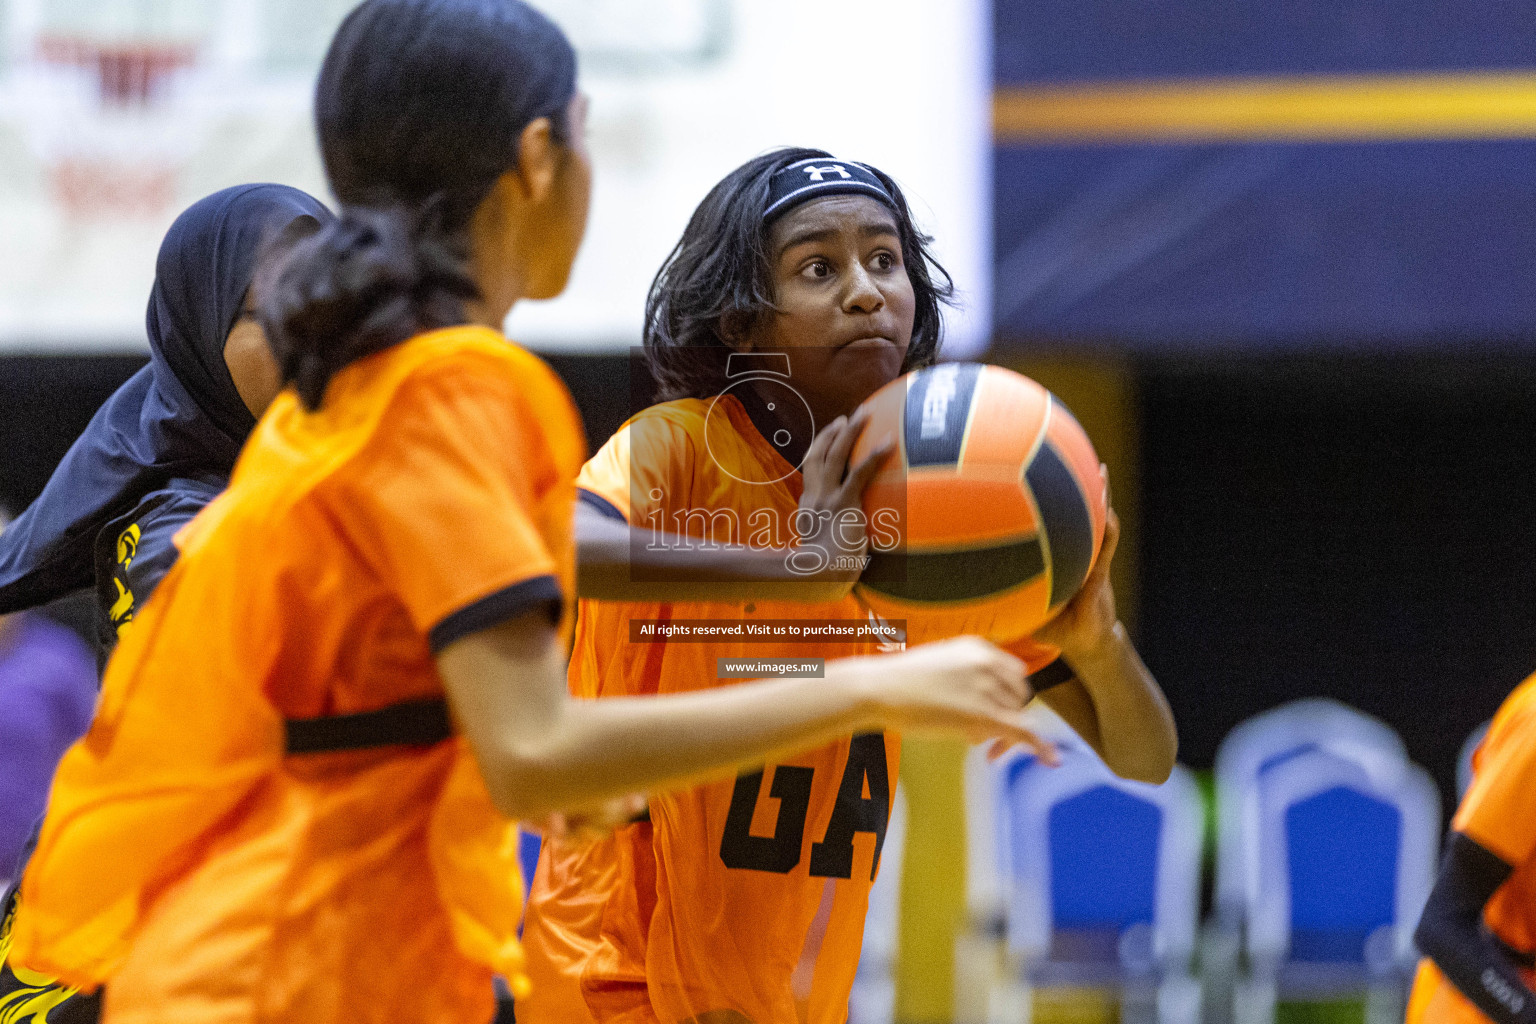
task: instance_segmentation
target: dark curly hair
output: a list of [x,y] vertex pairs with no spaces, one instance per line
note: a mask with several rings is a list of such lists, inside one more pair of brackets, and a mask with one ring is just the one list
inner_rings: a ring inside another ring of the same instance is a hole
[[[764,218],[771,176],[794,162],[811,158],[835,159],[822,149],[780,148],[746,162],[715,185],[694,212],[684,232],[653,280],[646,306],[643,342],[659,400],[715,396],[729,384],[720,350],[729,347],[720,332],[727,319],[751,324],[762,314],[776,309],[768,231]],[[943,330],[941,306],[953,302],[953,281],[928,251],[932,239],[916,227],[901,189],[887,174],[870,167],[894,200],[903,257],[916,299],[913,333],[902,370],[921,368],[936,361]]]

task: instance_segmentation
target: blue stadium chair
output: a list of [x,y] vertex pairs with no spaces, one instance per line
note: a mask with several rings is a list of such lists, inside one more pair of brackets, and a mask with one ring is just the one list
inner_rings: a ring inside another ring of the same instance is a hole
[[1214,914],[1201,939],[1200,965],[1208,1024],[1231,1024],[1238,979],[1247,891],[1257,883],[1258,781],[1263,772],[1303,752],[1322,749],[1360,764],[1386,784],[1406,770],[1407,754],[1400,737],[1386,724],[1334,699],[1305,697],[1250,718],[1233,729],[1222,742],[1215,761],[1216,803],[1216,865],[1213,896]]
[[1009,854],[1007,941],[1015,976],[994,995],[989,1013],[995,1019],[1014,1019],[1029,1012],[1033,988],[1060,985],[1116,988],[1122,995],[1122,1021],[1155,1020],[1170,1024],[1199,1021],[1201,992],[1189,973],[1198,917],[1203,818],[1199,789],[1181,766],[1162,787],[1120,780],[1087,748],[1068,746],[1059,767],[1051,768],[1027,757],[1008,765],[1004,825]]
[[860,958],[850,1001],[848,1024],[893,1024],[895,1010],[894,966],[896,961],[899,920],[899,901],[907,817],[905,793],[898,782],[881,857],[879,872],[870,894]]
[[[1007,817],[1008,784],[1017,765],[1033,762],[1033,754],[1019,747],[995,761],[988,758],[989,743],[972,746],[965,765],[965,795],[967,846],[966,882],[968,915],[971,929],[978,934],[1001,936],[1006,918],[1005,879],[1009,861],[1008,842],[997,825]],[[1038,701],[1027,707],[1022,724],[1067,752],[1091,753],[1088,747],[1059,716]]]
[[1492,723],[1491,719],[1484,722],[1472,731],[1464,742],[1458,755],[1456,777],[1458,799],[1464,797],[1473,780],[1473,755],[1486,737]]
[[[979,1024],[987,1019],[987,997],[1002,968],[1007,916],[1005,882],[1010,858],[1007,839],[999,825],[1007,819],[1007,788],[1015,766],[1033,761],[1033,755],[1019,747],[995,761],[988,757],[989,744],[980,744],[970,749],[965,765],[966,861],[967,919],[956,938],[955,967],[955,1024]],[[1091,753],[1086,745],[1061,718],[1039,701],[1026,708],[1023,721],[1035,733],[1071,753]]]
[[1332,698],[1308,698],[1292,702],[1250,718],[1233,729],[1222,742],[1215,761],[1217,838],[1217,855],[1214,900],[1218,921],[1231,928],[1240,927],[1242,910],[1257,871],[1253,838],[1256,834],[1258,781],[1262,771],[1308,750],[1324,750],[1362,765],[1372,776],[1387,785],[1407,768],[1407,755],[1400,736],[1386,724]]
[[1408,763],[1394,778],[1383,780],[1356,761],[1315,748],[1280,761],[1259,774],[1256,874],[1245,894],[1247,977],[1237,988],[1235,1012],[1238,1024],[1273,1024],[1277,999],[1324,999],[1364,993],[1368,1023],[1402,1020],[1406,984],[1416,961],[1411,935],[1433,882],[1440,824],[1438,792],[1424,771]]

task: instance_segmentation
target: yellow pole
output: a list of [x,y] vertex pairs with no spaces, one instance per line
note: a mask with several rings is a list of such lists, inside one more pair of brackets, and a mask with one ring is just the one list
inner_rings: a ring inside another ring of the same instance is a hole
[[900,895],[900,920],[896,977],[896,1020],[902,1024],[947,1024],[953,1017],[954,943],[965,914],[965,811],[963,799],[963,769],[966,750],[964,742],[911,737],[903,742],[901,776],[908,809],[908,825]]
[[[909,814],[901,889],[896,976],[896,1020],[901,1024],[948,1024],[952,1020],[955,940],[965,916],[966,831],[963,792],[965,746],[953,741],[910,739],[904,741],[901,776]],[[1124,362],[1074,357],[1032,357],[1003,363],[1039,381],[1063,401],[1087,430],[1102,460],[1109,466],[1113,501],[1124,531],[1112,574],[1121,618],[1134,633],[1139,480],[1134,382]]]

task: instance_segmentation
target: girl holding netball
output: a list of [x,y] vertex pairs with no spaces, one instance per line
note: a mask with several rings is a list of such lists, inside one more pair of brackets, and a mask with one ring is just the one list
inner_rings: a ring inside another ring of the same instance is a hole
[[106,983],[106,1021],[475,1021],[490,1017],[492,971],[522,983],[514,818],[599,805],[631,791],[691,785],[855,732],[921,727],[1033,743],[1016,718],[1030,692],[1019,660],[975,639],[827,665],[826,677],[646,699],[575,701],[566,693],[563,624],[570,620],[573,502],[584,442],[567,393],[546,366],[495,331],[517,299],[553,296],[563,288],[585,226],[590,179],[573,51],[556,27],[518,0],[364,0],[337,30],[315,96],[321,150],[341,214],[257,285],[267,329],[288,387],[257,424],[226,490],[182,535],[182,557],[124,637],[108,669],[97,723],[63,760],[14,929],[16,960],[84,987]]
[[[862,550],[863,530],[837,532],[886,449],[851,467],[848,455],[863,424],[855,409],[882,385],[936,357],[947,284],[893,179],[877,170],[810,149],[785,149],[754,159],[724,178],[702,202],[652,288],[646,323],[646,350],[665,401],[631,419],[581,471],[581,594],[618,600],[581,602],[570,679],[574,694],[605,699],[732,689],[717,667],[731,661],[878,653],[877,641],[822,646],[748,638],[706,643],[646,643],[635,623],[703,621],[751,625],[779,620],[864,622],[872,617],[851,590],[857,575],[814,560],[801,576],[782,539]],[[858,960],[868,894],[879,865],[897,772],[899,739],[890,733],[851,730],[819,747],[809,743],[765,770],[651,796],[649,818],[598,842],[550,841],[536,874],[525,933],[534,991],[517,1009],[523,1024],[581,1021],[716,1024],[842,1024]],[[1103,551],[1081,594],[1052,623],[1018,646],[1046,700],[1122,775],[1161,782],[1172,769],[1176,737],[1165,700],[1118,624],[1108,573],[1118,529],[1111,520]],[[680,526],[695,542],[681,545],[666,531]],[[811,441],[811,424],[830,424]]]

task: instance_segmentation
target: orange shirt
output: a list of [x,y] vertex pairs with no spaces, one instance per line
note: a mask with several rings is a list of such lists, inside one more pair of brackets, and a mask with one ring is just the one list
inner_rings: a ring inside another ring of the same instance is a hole
[[[875,733],[843,740],[745,775],[684,791],[652,795],[650,820],[592,845],[549,843],[535,877],[524,935],[533,993],[516,1007],[520,1024],[567,1024],[578,1021],[672,1024],[694,1020],[736,1024],[843,1024],[859,957],[869,891],[879,865],[898,770],[899,738]],[[715,400],[685,399],[652,407],[632,419],[587,463],[577,481],[583,497],[642,530],[774,547],[791,546],[801,477],[758,432],[737,398],[727,395]],[[733,684],[717,677],[717,658],[833,658],[878,652],[874,642],[796,643],[734,638],[708,642],[642,642],[631,635],[631,620],[712,620],[739,625],[776,619],[868,621],[869,613],[857,597],[819,604],[764,600],[651,603],[581,602],[569,678],[573,694],[589,697],[675,693]]]
[[[651,798],[650,823],[629,827],[608,841],[580,848],[550,843],[535,877],[524,936],[534,993],[517,1006],[522,1024],[584,1020],[681,1022],[710,1011],[733,1011],[758,1024],[843,1021],[860,948],[865,910],[890,809],[899,755],[898,739],[877,734],[805,752],[763,772]],[[761,437],[734,396],[714,402],[689,399],[652,407],[628,422],[583,469],[577,484],[639,527],[773,546],[788,546],[801,487],[798,473]],[[631,642],[629,620],[701,619],[740,624],[767,619],[866,619],[862,606],[853,598],[826,604],[774,602],[581,603],[570,673],[572,693],[596,697],[691,691],[736,682],[716,678],[719,657],[835,657],[874,652],[874,643]]]
[[60,767],[40,845],[27,873],[13,952],[18,963],[88,987],[107,980],[107,1024],[297,1021],[489,1021],[492,970],[517,975],[522,961],[514,935],[520,910],[515,827],[496,812],[463,742],[283,757],[283,719],[361,712],[444,693],[433,653],[457,638],[560,599],[572,586],[574,477],[585,449],[578,421],[563,385],[543,363],[486,328],[433,331],[351,365],[334,378],[321,409],[310,413],[287,391],[263,417],[238,464],[229,489],[186,529],[181,559],[128,631],[108,669],[96,724]]
[[[1536,798],[1536,678],[1534,674],[1517,687],[1501,706],[1473,759],[1474,779],[1452,820],[1452,826],[1514,867],[1513,873],[1491,898],[1484,911],[1484,923],[1499,940],[1517,951],[1536,952]],[[1426,959],[1420,964],[1407,1015],[1408,1024],[1486,1024],[1488,1018],[1479,1011]],[[1536,982],[1536,975],[1529,971],[1523,973],[1528,986]]]

